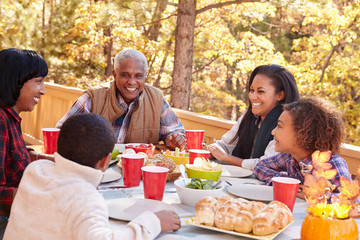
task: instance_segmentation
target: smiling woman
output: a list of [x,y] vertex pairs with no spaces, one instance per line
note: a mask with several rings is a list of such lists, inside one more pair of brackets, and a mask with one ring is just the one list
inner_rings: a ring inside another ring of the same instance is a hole
[[[24,170],[28,164],[39,155],[32,150],[28,150],[22,137],[20,113],[24,111],[32,111],[39,100],[41,96],[45,94],[44,79],[48,72],[48,68],[44,59],[36,52],[29,50],[12,49],[0,50],[0,154],[0,203],[0,211],[1,227],[5,227],[7,222],[11,206]],[[0,238],[2,235],[4,229],[0,229]]]
[[208,147],[209,150],[214,157],[229,164],[244,167],[252,170],[255,166],[258,160],[271,156],[275,154],[274,143],[271,131],[276,126],[278,118],[282,112],[282,104],[289,103],[299,100],[299,95],[295,78],[288,70],[281,66],[272,64],[273,65],[261,65],[254,69],[250,77],[247,88],[249,99],[248,108],[245,114],[239,118],[236,124],[222,138]]

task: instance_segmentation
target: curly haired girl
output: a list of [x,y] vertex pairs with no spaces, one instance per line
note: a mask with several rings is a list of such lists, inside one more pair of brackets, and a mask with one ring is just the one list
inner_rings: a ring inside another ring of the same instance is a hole
[[254,169],[254,173],[257,178],[270,184],[273,177],[280,176],[286,176],[298,179],[303,183],[304,179],[303,172],[306,171],[305,166],[309,166],[312,162],[311,155],[315,150],[326,151],[330,150],[332,153],[329,162],[337,172],[336,176],[331,181],[336,187],[340,186],[340,176],[343,176],[351,180],[351,176],[348,169],[347,163],[339,156],[335,154],[339,149],[344,133],[344,123],[342,119],[342,115],[331,102],[315,97],[308,98],[303,98],[296,102],[284,105],[284,112],[279,116],[277,127],[271,131],[275,141],[275,150],[280,153],[269,158],[264,159],[259,162]]

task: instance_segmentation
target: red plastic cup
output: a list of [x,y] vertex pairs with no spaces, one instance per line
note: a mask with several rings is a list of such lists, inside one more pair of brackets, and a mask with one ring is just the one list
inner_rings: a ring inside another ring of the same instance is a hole
[[44,152],[47,154],[54,154],[57,150],[57,142],[60,131],[60,129],[58,128],[43,128],[42,130],[43,134]]
[[154,166],[146,166],[141,168],[143,172],[143,180],[144,192],[144,196],[146,199],[150,199],[162,201],[166,183],[167,177],[167,176],[169,169],[164,167]]
[[286,177],[274,177],[273,179],[272,177],[273,187],[273,199],[281,202],[287,205],[290,210],[293,211],[294,204],[295,202],[298,189],[300,181],[297,179]]
[[140,186],[141,177],[142,171],[141,173],[141,168],[142,168],[144,164],[145,157],[144,155],[136,154],[123,154],[121,157],[122,168],[123,180],[125,186],[128,187]]
[[192,164],[194,163],[195,158],[199,157],[202,158],[202,157],[206,159],[207,160],[209,158],[210,152],[206,150],[196,149],[190,149],[189,152],[189,163]]
[[187,145],[188,149],[202,149],[202,145],[204,136],[204,130],[188,130],[184,131],[186,132]]

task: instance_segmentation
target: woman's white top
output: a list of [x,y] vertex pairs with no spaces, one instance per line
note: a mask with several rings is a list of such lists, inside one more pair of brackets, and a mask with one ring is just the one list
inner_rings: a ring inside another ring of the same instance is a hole
[[[237,121],[229,131],[223,135],[221,140],[217,140],[215,143],[218,147],[222,148],[226,153],[231,154],[238,142],[238,137],[234,142],[230,143],[233,138],[237,135],[237,132],[245,114],[242,114]],[[252,170],[253,170],[257,163],[257,162],[261,160],[277,154],[275,150],[275,141],[273,140],[271,141],[270,141],[265,150],[264,155],[259,158],[244,159],[242,163],[242,167]],[[260,128],[261,123],[258,127]]]

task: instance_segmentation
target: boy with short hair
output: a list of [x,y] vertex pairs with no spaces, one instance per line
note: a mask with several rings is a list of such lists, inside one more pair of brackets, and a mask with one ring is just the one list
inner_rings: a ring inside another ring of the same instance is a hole
[[[348,169],[347,163],[340,156],[335,154],[339,149],[344,133],[344,125],[341,112],[330,102],[320,98],[314,97],[303,98],[296,102],[284,105],[284,111],[279,117],[277,126],[272,132],[275,142],[275,151],[280,153],[259,162],[254,169],[255,176],[260,180],[270,184],[273,177],[282,176],[286,176],[298,179],[303,185],[304,181],[303,171],[308,171],[307,167],[312,164],[311,154],[317,150],[322,151],[331,151],[332,153],[329,162],[337,172],[336,176],[330,182],[336,186],[335,193],[340,185],[340,175],[351,180],[351,176]],[[302,197],[300,193],[298,197]]]
[[110,123],[104,118],[91,112],[78,115],[74,115],[65,122],[60,131],[57,146],[58,151],[55,155],[55,163],[47,160],[40,160],[29,164],[20,183],[18,192],[13,204],[9,221],[5,234],[5,239],[115,239],[153,239],[161,232],[173,230],[178,230],[181,224],[179,217],[174,211],[163,211],[155,213],[145,212],[129,223],[125,229],[119,230],[111,230],[108,221],[108,210],[104,199],[97,189],[109,164],[114,144],[114,135]]

